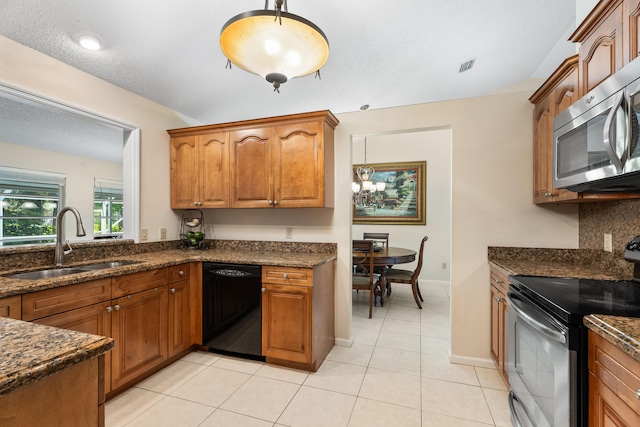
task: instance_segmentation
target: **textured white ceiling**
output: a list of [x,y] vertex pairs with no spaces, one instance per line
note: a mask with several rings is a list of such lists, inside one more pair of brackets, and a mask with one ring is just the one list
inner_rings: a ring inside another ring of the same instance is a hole
[[[329,60],[321,71],[322,80],[309,76],[290,80],[281,87],[279,94],[263,79],[238,69],[225,69],[226,60],[219,47],[219,33],[225,21],[239,13],[265,7],[262,0],[215,1],[209,0],[170,1],[166,0],[1,0],[0,5],[0,34],[126,89],[171,108],[202,123],[216,123],[323,109],[329,109],[336,113],[355,111],[364,103],[375,109],[485,95],[531,77],[544,78],[555,69],[563,58],[576,51],[565,38],[575,27],[576,0],[444,0],[288,1],[289,12],[302,16],[318,25],[328,37],[331,50]],[[106,48],[97,52],[84,51],[70,39],[77,31],[91,31],[103,37]],[[475,66],[467,72],[457,73],[461,64],[475,58]]]

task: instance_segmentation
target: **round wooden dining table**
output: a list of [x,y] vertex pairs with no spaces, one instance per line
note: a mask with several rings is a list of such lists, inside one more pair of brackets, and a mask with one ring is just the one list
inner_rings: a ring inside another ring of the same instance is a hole
[[[375,266],[383,267],[380,271],[380,286],[381,292],[376,292],[376,296],[379,296],[381,305],[383,307],[385,295],[389,295],[391,291],[390,285],[387,281],[385,275],[387,270],[394,265],[408,263],[415,261],[416,255],[416,251],[411,249],[396,247],[386,247],[381,250],[374,253],[373,257]],[[363,253],[354,251],[352,254],[353,262],[354,264],[362,262]]]

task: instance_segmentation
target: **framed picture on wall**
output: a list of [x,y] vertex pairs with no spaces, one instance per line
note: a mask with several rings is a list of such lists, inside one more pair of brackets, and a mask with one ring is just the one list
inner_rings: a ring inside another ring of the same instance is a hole
[[[426,192],[426,160],[417,162],[411,162],[364,164],[353,165],[352,199],[353,203],[353,224],[367,224],[422,225],[426,224],[425,208]],[[367,182],[361,179],[367,175],[362,173],[366,167],[374,169]]]

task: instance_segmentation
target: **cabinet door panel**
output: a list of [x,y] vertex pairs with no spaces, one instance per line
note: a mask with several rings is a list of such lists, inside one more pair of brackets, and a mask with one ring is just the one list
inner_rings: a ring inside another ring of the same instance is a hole
[[640,0],[624,0],[624,11],[623,15],[625,19],[623,23],[623,32],[625,35],[625,40],[628,41],[628,47],[625,59],[625,64],[630,62],[637,58],[640,52]]
[[263,354],[268,357],[304,363],[311,363],[312,350],[311,345],[311,330],[312,288],[292,286],[285,286],[266,284],[262,302],[263,306],[262,316],[263,326]]
[[589,427],[631,427],[640,425],[640,415],[627,406],[618,396],[605,385],[591,372],[589,374]]
[[199,188],[201,207],[206,208],[222,208],[229,207],[229,147],[228,132],[218,132],[200,136],[198,144],[199,148],[198,154],[199,170]]
[[321,134],[322,126],[320,122],[312,122],[278,126],[276,130],[274,153],[274,185],[275,197],[280,207],[322,207],[324,203],[324,150],[323,139]]
[[170,146],[171,172],[171,207],[175,209],[185,209],[198,207],[195,203],[199,201],[198,187],[197,162],[197,136],[172,137]]
[[112,354],[112,388],[115,389],[145,372],[151,368],[166,360],[168,352],[167,342],[168,328],[168,286],[161,287],[149,290],[114,300],[114,307],[112,325],[112,331],[115,344]]
[[231,173],[233,193],[232,202],[232,207],[271,207],[269,201],[273,201],[271,170],[271,147],[270,140],[272,128],[258,128],[256,129],[234,131],[230,133],[231,149]]
[[[33,323],[41,324],[86,333],[108,337],[112,337],[111,322],[111,315],[108,309],[112,301],[108,301],[86,307],[80,308],[55,315],[35,320]],[[105,354],[104,384],[106,393],[111,392],[111,350]]]
[[20,320],[21,318],[21,298],[20,294],[15,296],[0,298],[0,317],[5,317]]
[[189,280],[183,280],[178,282],[172,283],[169,287],[169,328],[168,332],[169,358],[186,349],[191,345],[190,338],[190,285]]
[[581,44],[579,48],[581,92],[580,96],[584,95],[623,66],[623,55],[622,16],[623,8],[621,2],[598,26]]

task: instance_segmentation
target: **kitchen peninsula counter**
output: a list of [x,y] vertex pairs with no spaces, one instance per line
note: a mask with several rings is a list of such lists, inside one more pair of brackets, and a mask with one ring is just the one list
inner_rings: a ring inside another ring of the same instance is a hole
[[[280,246],[277,242],[245,242],[234,246],[229,245],[206,250],[167,250],[130,255],[118,256],[114,254],[106,254],[104,258],[88,260],[71,264],[65,263],[65,267],[111,261],[135,261],[136,263],[117,267],[83,272],[52,278],[33,280],[16,279],[7,276],[15,273],[46,268],[44,267],[27,269],[25,268],[0,271],[0,298],[89,281],[107,277],[112,277],[176,265],[191,262],[218,262],[306,268],[311,268],[336,260],[335,244],[320,244],[320,250],[295,251],[295,245]],[[28,259],[29,253],[24,254]]]
[[99,356],[113,348],[113,339],[105,337],[72,331],[0,317],[0,396],[7,394],[19,387],[39,381],[55,373],[85,361]]

